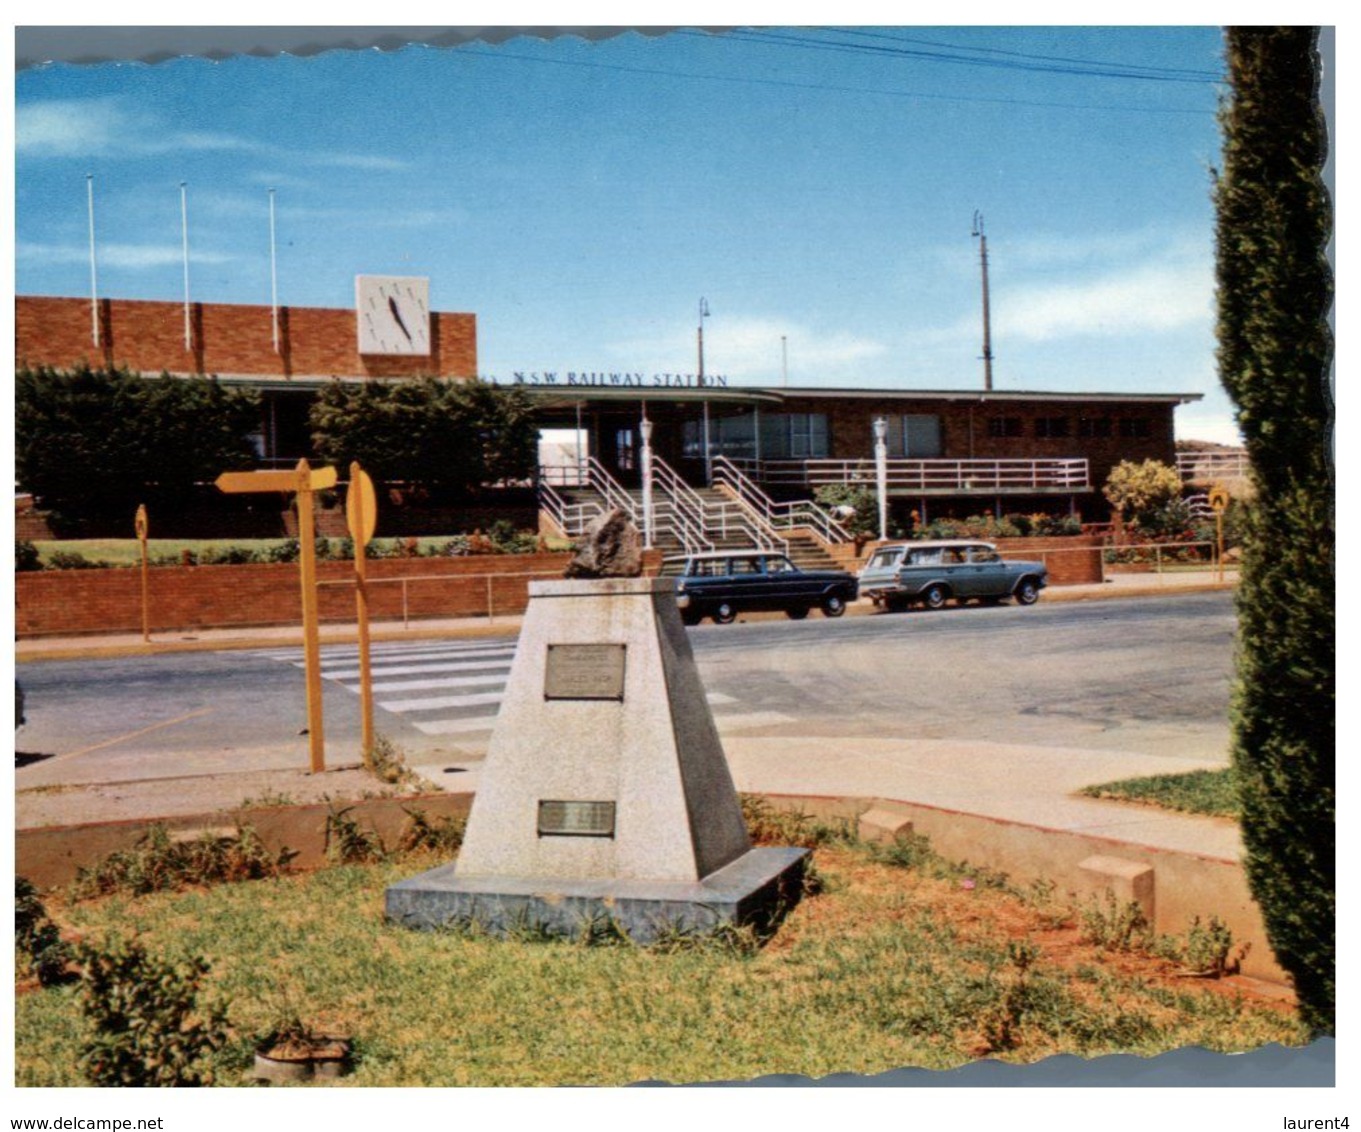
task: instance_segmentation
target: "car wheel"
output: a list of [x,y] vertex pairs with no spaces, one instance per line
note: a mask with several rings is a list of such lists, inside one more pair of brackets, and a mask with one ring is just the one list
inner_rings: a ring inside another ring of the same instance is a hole
[[714,622],[718,624],[729,624],[735,620],[737,612],[735,608],[731,603],[723,602],[716,607],[711,615]]
[[1039,587],[1033,578],[1025,578],[1017,585],[1014,595],[1017,602],[1022,605],[1033,605],[1039,597]]
[[921,599],[926,608],[933,610],[938,610],[944,607],[949,597],[946,587],[940,584],[933,584],[921,593]]
[[845,612],[846,604],[843,598],[838,595],[830,595],[823,600],[821,607],[822,611],[825,616],[834,618],[839,617]]
[[802,620],[808,617],[810,610],[806,607],[797,607],[784,610],[788,619],[797,620]]

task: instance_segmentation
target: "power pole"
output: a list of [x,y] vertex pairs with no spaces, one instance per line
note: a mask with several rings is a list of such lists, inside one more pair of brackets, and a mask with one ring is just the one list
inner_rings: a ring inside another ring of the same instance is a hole
[[984,218],[980,211],[976,210],[973,217],[972,236],[980,240],[980,256],[982,279],[983,345],[983,357],[985,369],[985,389],[989,391],[993,390],[992,367],[993,354],[991,348],[987,243],[984,228]]

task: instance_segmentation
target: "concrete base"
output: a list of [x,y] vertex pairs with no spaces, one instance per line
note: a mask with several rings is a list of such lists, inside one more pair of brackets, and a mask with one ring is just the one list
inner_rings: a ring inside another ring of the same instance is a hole
[[526,929],[573,937],[606,919],[614,922],[635,941],[646,944],[671,931],[699,935],[725,924],[772,926],[799,900],[808,851],[802,848],[754,848],[699,881],[485,877],[459,877],[452,862],[388,887],[385,898],[387,919],[412,927],[429,930],[475,925],[491,934],[502,936]]

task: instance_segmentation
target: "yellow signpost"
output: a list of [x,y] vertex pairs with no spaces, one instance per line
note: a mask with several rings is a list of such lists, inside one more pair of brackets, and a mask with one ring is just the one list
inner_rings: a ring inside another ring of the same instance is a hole
[[1223,582],[1224,539],[1223,534],[1223,515],[1229,504],[1230,496],[1228,490],[1219,485],[1214,485],[1208,494],[1208,501],[1215,514],[1216,520],[1216,546],[1217,580]]
[[374,738],[368,607],[366,585],[366,548],[376,528],[376,496],[372,480],[357,462],[352,462],[346,500],[346,517],[348,529],[353,540],[356,581],[356,598],[361,688],[362,751],[366,765],[372,765]]
[[145,504],[138,506],[134,521],[134,529],[140,545],[141,571],[141,593],[142,633],[144,642],[150,642],[149,619],[149,579],[148,540],[148,519]]
[[298,516],[298,532],[307,699],[308,730],[312,773],[324,771],[324,739],[320,666],[319,616],[317,600],[314,505],[313,496],[315,491],[333,487],[338,480],[334,467],[311,469],[305,458],[291,471],[224,472],[214,481],[219,489],[228,493],[288,492],[296,493]]

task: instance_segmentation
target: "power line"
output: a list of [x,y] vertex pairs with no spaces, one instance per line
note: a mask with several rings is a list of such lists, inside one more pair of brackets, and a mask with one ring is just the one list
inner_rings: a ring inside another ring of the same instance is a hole
[[859,36],[869,39],[885,39],[903,43],[918,43],[933,47],[946,47],[961,51],[976,51],[981,54],[1006,56],[1019,59],[1034,59],[1073,66],[1088,66],[1108,68],[1118,71],[1135,71],[1152,75],[1161,75],[1198,82],[1221,83],[1227,81],[1222,71],[1201,70],[1191,67],[1156,67],[1151,64],[1114,63],[1109,60],[1075,58],[1063,55],[1042,55],[1027,51],[1009,51],[1003,47],[978,47],[907,35],[892,35],[886,32],[867,31],[863,28],[836,28],[841,35]]
[[1073,102],[1007,97],[974,96],[851,86],[724,74],[702,73],[625,65],[585,60],[571,60],[531,55],[498,48],[481,49],[464,45],[451,49],[456,54],[496,60],[511,60],[570,68],[603,70],[619,73],[648,75],[654,77],[776,87],[825,92],[960,103],[1020,106],[1035,108],[1182,115],[1213,116],[1214,109],[1174,108]]

